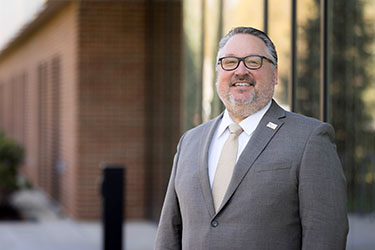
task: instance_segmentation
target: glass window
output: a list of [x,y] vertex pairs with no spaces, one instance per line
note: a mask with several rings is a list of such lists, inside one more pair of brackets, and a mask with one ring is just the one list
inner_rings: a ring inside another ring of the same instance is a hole
[[320,16],[319,1],[313,0],[299,0],[297,4],[297,71],[296,94],[296,112],[312,117],[319,118],[320,116]]
[[375,31],[374,27],[375,21],[375,6],[373,0],[366,0],[346,1],[334,0],[331,7],[334,12],[331,16],[330,37],[329,105],[329,120],[336,129],[336,140],[338,152],[346,174],[348,186],[348,199],[349,210],[358,212],[375,211],[375,83]]
[[281,106],[287,110],[290,110],[288,98],[288,85],[290,81],[291,53],[291,1],[269,0],[269,11],[268,15],[269,23],[269,30],[268,34],[274,43],[278,54],[278,66],[279,82],[275,89],[275,94],[274,98]]
[[202,111],[202,85],[203,39],[203,17],[204,9],[203,0],[183,1],[183,14],[184,18],[183,22],[184,48],[184,58],[183,87],[184,98],[183,101],[183,130],[193,127],[201,123]]
[[203,116],[203,121],[206,121],[216,116],[223,110],[221,102],[216,92],[216,88],[215,84],[216,80],[216,59],[218,43],[221,37],[222,15],[220,1],[212,0],[206,0],[204,23],[205,23],[204,32],[204,47],[203,70],[203,98],[202,102]]
[[232,28],[238,26],[250,26],[258,29],[263,30],[264,0],[254,0],[250,1],[246,0],[224,0],[223,13],[224,22],[223,25],[223,32],[226,33]]

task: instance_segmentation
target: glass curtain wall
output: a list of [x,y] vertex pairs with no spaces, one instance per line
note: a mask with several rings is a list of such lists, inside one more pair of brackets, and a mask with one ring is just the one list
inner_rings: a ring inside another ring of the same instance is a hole
[[206,6],[204,16],[204,34],[203,79],[202,78],[203,86],[203,98],[202,102],[203,110],[203,121],[206,121],[212,118],[215,114],[219,114],[223,109],[221,102],[217,94],[215,85],[216,81],[216,61],[218,41],[220,39],[222,32],[222,14],[222,7],[223,1],[211,0],[206,0],[205,2]]
[[223,35],[227,32],[234,27],[239,26],[250,26],[258,29],[263,30],[264,26],[263,20],[264,10],[264,0],[252,0],[251,2],[247,0],[223,0],[223,21],[224,19],[223,26]]
[[182,79],[183,79],[183,86],[182,91],[183,101],[182,110],[183,130],[196,126],[202,122],[202,81],[203,75],[204,31],[205,0],[190,0],[188,1],[184,1],[183,6],[183,29],[184,51],[184,61],[183,63],[184,67]]
[[336,129],[336,142],[340,158],[346,174],[348,186],[349,210],[363,212],[375,211],[375,70],[375,0],[361,0],[351,1],[331,0],[331,6],[329,32],[330,36],[329,45],[330,52],[329,59],[329,92],[328,113],[329,121]]
[[[268,23],[268,34],[275,43],[279,56],[279,84],[276,88],[275,99],[286,109],[317,118],[323,117],[321,113],[326,112],[328,121],[335,127],[337,149],[348,183],[348,209],[353,212],[375,212],[375,6],[375,0],[353,0],[349,1],[333,0],[290,0],[286,1],[272,0],[190,0],[184,2],[185,69],[184,82],[184,114],[185,130],[218,115],[224,109],[217,96],[215,86],[215,75],[217,44],[221,36],[234,26],[252,26],[264,31],[264,24]],[[322,88],[320,83],[322,79],[322,57],[327,59],[327,88]],[[328,42],[326,53],[322,53],[322,39],[325,27],[327,27]],[[328,15],[322,12],[321,2],[328,3]],[[292,78],[292,62],[295,57],[295,73]],[[321,102],[322,96],[327,96],[327,102]],[[324,20],[328,20],[328,26],[323,26]],[[296,10],[295,20],[293,13],[292,9]],[[293,27],[297,27],[294,34]]]
[[278,71],[279,77],[278,84],[275,89],[275,100],[285,109],[290,111],[289,96],[288,97],[289,89],[289,84],[291,80],[291,1],[268,0],[268,34],[273,41],[275,45],[278,55]]
[[302,114],[319,119],[320,115],[320,50],[321,46],[320,41],[320,0],[296,0],[297,8],[297,44],[297,55],[296,53],[297,61],[296,88],[295,111]]

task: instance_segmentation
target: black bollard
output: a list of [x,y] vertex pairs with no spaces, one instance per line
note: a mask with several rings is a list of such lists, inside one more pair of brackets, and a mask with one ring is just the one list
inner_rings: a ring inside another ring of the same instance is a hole
[[102,195],[103,199],[102,212],[103,234],[103,250],[123,250],[123,224],[124,204],[123,200],[124,196],[124,182],[125,170],[122,166],[118,166],[105,165],[103,168]]

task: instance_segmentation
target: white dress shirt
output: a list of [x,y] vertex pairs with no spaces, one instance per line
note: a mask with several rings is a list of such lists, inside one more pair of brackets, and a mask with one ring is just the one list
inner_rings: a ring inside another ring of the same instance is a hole
[[[225,110],[221,121],[216,130],[210,145],[208,157],[208,171],[210,183],[212,188],[217,166],[221,152],[225,142],[230,134],[228,128],[229,124],[234,123],[227,110]],[[264,108],[257,112],[249,116],[238,124],[243,128],[243,132],[239,135],[238,140],[239,144],[236,162],[250,139],[254,131],[258,125],[260,121],[271,105],[271,100]]]

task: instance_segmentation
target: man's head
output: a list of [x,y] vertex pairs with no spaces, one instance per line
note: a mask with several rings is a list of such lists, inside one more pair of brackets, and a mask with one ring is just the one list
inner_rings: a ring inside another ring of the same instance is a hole
[[238,27],[233,29],[225,36],[220,40],[217,58],[217,80],[216,85],[219,96],[225,105],[233,119],[238,122],[261,109],[272,99],[274,88],[278,81],[277,68],[277,54],[274,46],[272,42],[265,33],[253,28],[242,27]]

